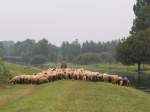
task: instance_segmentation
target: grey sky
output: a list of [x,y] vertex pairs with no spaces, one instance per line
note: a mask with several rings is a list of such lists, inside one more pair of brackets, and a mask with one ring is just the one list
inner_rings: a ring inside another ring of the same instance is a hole
[[63,41],[67,41],[65,40],[71,41],[77,38],[82,42],[86,40],[105,41],[123,37],[124,36],[128,36],[130,28],[131,28],[134,15],[132,8],[136,0],[0,0],[0,40],[23,40],[26,38],[30,38],[38,40],[44,37],[48,39],[52,43],[59,45]]

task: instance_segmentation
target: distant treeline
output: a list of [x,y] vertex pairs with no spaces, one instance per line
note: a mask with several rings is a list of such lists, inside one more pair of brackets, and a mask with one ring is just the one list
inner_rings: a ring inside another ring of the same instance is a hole
[[3,59],[8,61],[21,63],[28,64],[42,64],[48,62],[59,62],[64,61],[69,62],[82,64],[101,63],[114,63],[116,62],[115,57],[116,48],[119,42],[119,40],[110,41],[106,42],[102,42],[86,41],[81,44],[77,39],[72,42],[66,42],[68,41],[62,42],[62,43],[60,47],[59,47],[48,42],[49,41],[45,39],[39,40],[37,43],[35,40],[27,39],[23,41],[13,42],[15,41],[0,41],[0,55]]

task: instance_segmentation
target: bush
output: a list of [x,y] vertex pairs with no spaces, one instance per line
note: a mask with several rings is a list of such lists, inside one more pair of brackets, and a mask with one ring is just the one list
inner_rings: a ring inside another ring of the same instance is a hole
[[10,77],[11,79],[11,75],[9,71],[6,67],[2,60],[0,58],[0,83],[6,83],[9,79]]
[[42,64],[46,63],[47,59],[45,56],[39,55],[34,56],[31,60],[30,63],[34,65]]

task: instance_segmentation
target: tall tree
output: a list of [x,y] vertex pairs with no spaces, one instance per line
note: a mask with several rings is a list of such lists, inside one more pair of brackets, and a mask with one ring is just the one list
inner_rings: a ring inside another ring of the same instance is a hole
[[48,40],[44,39],[40,40],[39,40],[37,44],[36,42],[36,44],[33,51],[33,55],[41,55],[47,57],[48,57]]
[[134,33],[139,32],[137,31],[142,31],[150,27],[150,0],[137,0],[136,4],[135,4],[133,9],[135,14],[135,18],[133,24],[132,31],[131,29],[131,34]]
[[64,42],[63,42],[60,48],[61,54],[63,58],[63,60],[67,60],[68,59],[69,49],[70,45],[68,41]]
[[4,52],[3,54],[5,58],[5,56],[10,56],[14,55],[14,48],[15,42],[11,41],[1,41],[2,45],[3,43]]
[[48,55],[49,61],[56,62],[57,61],[58,53],[58,47],[54,45],[53,46],[50,42],[48,45]]
[[78,40],[77,39],[75,40],[70,44],[69,51],[69,60],[72,61],[76,56],[80,55],[81,50],[81,46]]
[[132,35],[128,38],[126,40],[122,41],[121,45],[120,43],[117,49],[117,59],[124,64],[130,65],[131,64],[138,64],[138,72],[140,75],[141,68],[141,64],[150,63],[150,29],[147,29],[147,30],[136,33]]
[[29,63],[32,56],[32,52],[35,45],[35,41],[33,40],[27,39],[21,42],[17,42],[15,45],[15,52],[16,56],[18,56],[22,57],[23,61],[27,63]]

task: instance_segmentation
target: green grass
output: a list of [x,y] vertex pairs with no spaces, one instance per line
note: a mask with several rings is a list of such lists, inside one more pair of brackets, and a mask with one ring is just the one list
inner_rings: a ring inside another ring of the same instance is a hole
[[58,81],[51,83],[40,85],[39,86],[33,85],[21,85],[9,86],[6,88],[1,88],[0,95],[0,112],[136,112],[150,112],[150,98],[149,94],[130,88],[122,87],[100,82],[94,83],[96,82],[74,81],[69,80],[71,81]]
[[[110,84],[101,82],[76,81],[72,80],[63,80],[61,81],[56,81],[51,83],[40,85],[1,85],[0,88],[0,112],[150,112],[150,94],[131,88],[123,87]],[[7,63],[6,62],[6,67],[14,73],[14,75],[27,74],[32,74],[41,71],[40,69],[33,67],[29,66],[25,66]],[[97,65],[77,66],[73,65],[71,66],[78,67],[83,67],[94,70],[99,71],[102,67],[102,65]],[[121,66],[120,65],[116,65],[120,70]],[[104,69],[107,65],[103,65]]]
[[13,76],[18,75],[27,74],[28,75],[32,75],[33,74],[41,71],[41,69],[31,66],[20,65],[11,63],[5,63],[6,68],[9,70],[10,70],[10,71]]

